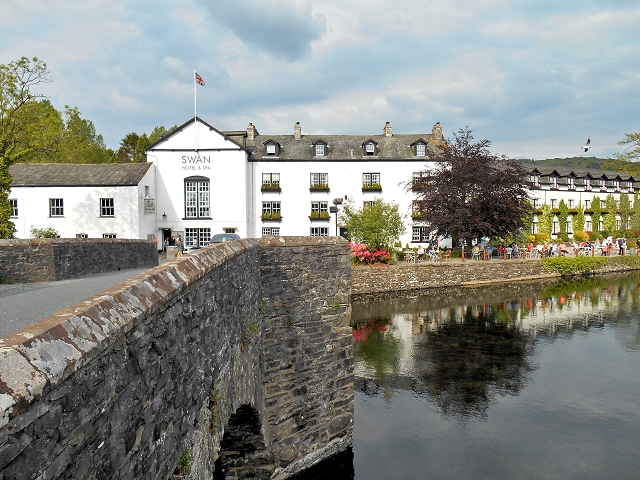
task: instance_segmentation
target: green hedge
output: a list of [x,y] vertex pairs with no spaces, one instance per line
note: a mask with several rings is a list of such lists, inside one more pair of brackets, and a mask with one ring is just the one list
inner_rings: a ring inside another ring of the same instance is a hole
[[541,260],[543,267],[547,270],[558,272],[563,275],[594,270],[601,268],[607,265],[610,259],[606,257],[584,257],[559,257],[545,258]]

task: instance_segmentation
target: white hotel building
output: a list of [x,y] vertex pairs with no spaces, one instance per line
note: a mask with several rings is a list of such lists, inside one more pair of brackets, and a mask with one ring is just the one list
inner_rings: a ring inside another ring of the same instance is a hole
[[[15,164],[10,169],[13,179],[10,195],[17,238],[28,238],[30,228],[54,227],[64,238],[77,237],[156,238],[160,241],[181,234],[187,247],[205,246],[214,233],[238,233],[242,237],[257,237],[265,235],[301,236],[335,236],[339,226],[329,209],[341,200],[348,199],[362,207],[378,198],[396,202],[406,217],[407,233],[400,239],[403,245],[427,241],[430,231],[418,218],[412,218],[412,204],[433,162],[427,159],[428,150],[443,139],[441,126],[437,123],[430,133],[394,134],[388,122],[380,135],[303,135],[299,124],[295,125],[291,135],[261,135],[251,123],[246,130],[222,132],[198,118],[190,120],[147,148],[147,164],[76,165],[72,164]],[[534,169],[531,173],[532,197],[537,204],[559,202],[563,197],[572,209],[581,201],[583,205],[597,195],[603,200],[608,191],[617,195],[635,191],[640,185],[633,177],[615,172],[581,172]]]

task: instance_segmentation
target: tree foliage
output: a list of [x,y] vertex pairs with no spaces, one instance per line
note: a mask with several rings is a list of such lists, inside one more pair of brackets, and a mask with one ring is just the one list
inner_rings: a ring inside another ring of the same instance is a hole
[[600,231],[599,224],[601,217],[601,212],[602,210],[601,205],[601,201],[599,196],[593,196],[591,204],[592,213],[591,217],[592,221],[592,232],[596,232]]
[[569,208],[566,202],[562,198],[559,203],[558,209],[558,213],[559,231],[561,233],[567,233],[567,224],[569,212]]
[[634,195],[633,204],[631,208],[629,229],[640,231],[640,192],[636,192]]
[[541,206],[541,213],[538,217],[538,224],[539,232],[548,234],[550,236],[552,232],[553,224],[553,220],[554,214],[550,206],[546,203]]
[[616,229],[616,224],[617,202],[612,194],[608,194],[605,199],[605,206],[607,211],[603,219],[603,224],[604,230],[612,234]]
[[352,241],[367,244],[370,251],[384,249],[388,251],[406,230],[403,217],[399,211],[399,207],[395,202],[387,203],[378,198],[373,205],[357,209],[352,201],[346,201],[340,214],[340,221],[342,226],[346,227]]
[[628,230],[629,226],[629,220],[631,213],[631,206],[628,194],[622,193],[621,192],[619,200],[619,205],[618,205],[621,221],[620,230],[624,231]]
[[485,139],[474,144],[472,133],[468,128],[458,130],[453,139],[438,145],[430,153],[430,159],[435,160],[435,167],[431,170],[428,187],[419,193],[416,205],[422,218],[432,227],[439,236],[449,236],[456,240],[463,239],[469,243],[472,239],[484,236],[501,237],[517,233],[524,225],[531,206],[527,203],[528,189],[524,181],[527,171],[523,164],[509,161],[505,157],[492,154],[488,149],[490,142]]
[[47,65],[35,57],[30,60],[24,56],[20,60],[0,65],[0,238],[12,238],[16,228],[10,220],[11,208],[8,197],[12,179],[9,173],[10,165],[32,152],[38,151],[42,152],[53,151],[59,138],[53,126],[58,120],[51,110],[49,102],[43,102],[45,95],[32,91],[37,87],[51,81]]
[[584,212],[584,207],[580,201],[577,206],[577,210],[572,219],[574,232],[577,231],[584,231],[585,222],[586,220]]
[[640,159],[640,132],[635,132],[631,133],[626,133],[624,139],[618,142],[618,145],[625,146],[623,145],[628,145],[626,149],[621,153],[614,154],[615,160],[627,161],[629,162]]

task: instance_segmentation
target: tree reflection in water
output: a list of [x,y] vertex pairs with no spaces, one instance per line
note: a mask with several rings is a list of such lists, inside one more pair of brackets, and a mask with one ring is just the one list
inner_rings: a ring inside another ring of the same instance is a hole
[[366,394],[375,395],[383,388],[386,398],[392,398],[394,388],[409,389],[430,399],[446,417],[463,418],[486,416],[488,408],[497,396],[516,395],[524,388],[536,367],[533,355],[536,344],[543,338],[551,341],[560,336],[572,335],[576,331],[602,327],[606,323],[617,323],[617,339],[628,349],[640,349],[640,334],[636,319],[640,300],[639,274],[635,273],[620,277],[565,280],[549,283],[526,284],[475,290],[458,289],[451,297],[441,293],[353,301],[354,353],[356,368],[356,386]]
[[483,311],[474,316],[473,309],[468,307],[462,321],[452,319],[427,335],[425,340],[416,344],[414,360],[418,360],[416,367],[413,390],[428,395],[431,400],[440,407],[444,415],[461,417],[476,416],[484,416],[492,398],[496,395],[517,394],[522,388],[532,367],[528,360],[533,348],[526,335],[508,324],[496,322],[495,314],[484,315]]

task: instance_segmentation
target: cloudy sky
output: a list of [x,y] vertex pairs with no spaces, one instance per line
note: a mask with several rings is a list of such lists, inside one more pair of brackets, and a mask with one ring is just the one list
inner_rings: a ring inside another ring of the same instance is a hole
[[194,114],[193,69],[203,77],[207,86],[197,88],[198,116],[222,130],[241,130],[251,121],[262,134],[292,134],[295,121],[301,121],[303,134],[379,134],[388,120],[396,133],[429,133],[434,123],[441,122],[446,137],[468,124],[477,139],[490,139],[493,152],[513,157],[542,158],[581,155],[584,142],[591,137],[593,147],[588,156],[608,157],[622,148],[616,144],[627,132],[640,131],[640,3],[636,0],[393,0],[3,0],[0,5],[3,30],[0,36],[0,63],[34,55],[47,63],[54,81],[42,88],[59,110],[66,104],[78,107],[84,117],[92,120],[110,148],[116,148],[127,132],[149,133],[156,125],[169,126],[187,121]]

